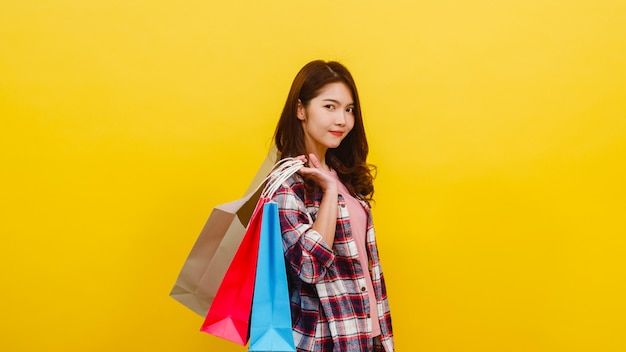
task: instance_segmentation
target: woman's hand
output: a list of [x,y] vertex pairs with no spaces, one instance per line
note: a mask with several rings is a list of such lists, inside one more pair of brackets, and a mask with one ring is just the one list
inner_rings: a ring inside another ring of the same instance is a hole
[[[309,177],[317,183],[325,194],[330,192],[336,195],[337,191],[337,183],[335,178],[331,174],[329,169],[320,163],[317,157],[312,153],[309,156],[309,167],[303,167],[298,171],[304,176]],[[304,155],[296,157],[306,163],[307,159]]]

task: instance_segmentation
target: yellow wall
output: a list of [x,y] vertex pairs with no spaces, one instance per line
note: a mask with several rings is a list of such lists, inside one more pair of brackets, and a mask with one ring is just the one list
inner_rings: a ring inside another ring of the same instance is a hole
[[241,197],[268,148],[272,132],[294,74],[306,61],[318,58],[341,60],[352,70],[361,91],[373,161],[378,167],[375,215],[394,319],[398,351],[458,352],[577,351],[625,351],[626,201],[626,8],[624,0],[406,1],[47,1],[4,1],[0,8],[0,273],[0,351],[241,351],[245,349],[197,331],[203,320],[167,296],[181,266],[213,206]]

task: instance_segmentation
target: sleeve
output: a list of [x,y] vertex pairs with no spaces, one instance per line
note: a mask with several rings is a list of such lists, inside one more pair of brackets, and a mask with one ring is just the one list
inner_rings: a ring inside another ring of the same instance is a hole
[[284,250],[287,263],[303,282],[313,284],[319,282],[324,276],[328,267],[333,263],[335,256],[318,232],[311,228],[312,224],[303,199],[303,192],[296,191],[301,185],[296,184],[291,186],[283,185],[272,198],[278,205],[280,223]]

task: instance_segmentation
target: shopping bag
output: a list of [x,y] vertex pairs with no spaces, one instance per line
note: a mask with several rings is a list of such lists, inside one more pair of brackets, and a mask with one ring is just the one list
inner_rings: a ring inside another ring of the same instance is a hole
[[300,159],[287,158],[280,161],[268,177],[269,181],[265,185],[251,218],[242,241],[218,289],[200,330],[245,346],[248,341],[250,321],[258,255],[258,250],[264,205],[285,180],[302,167],[303,163]]
[[260,198],[248,225],[244,237],[220,285],[200,330],[245,346],[248,340],[250,316],[253,296],[258,250],[263,209],[263,205],[268,201],[264,198]]
[[217,290],[231,262],[244,235],[246,227],[258,202],[261,191],[260,186],[272,169],[276,158],[276,149],[273,148],[264,161],[243,198],[229,203],[219,205],[214,208],[188,256],[171,291],[170,296],[204,318],[208,311]]
[[285,352],[296,352],[292,329],[291,314],[285,263],[284,258],[277,204],[273,202],[267,202],[264,206],[261,226],[256,275],[252,308],[250,328],[250,342],[249,351],[260,352],[276,351]]

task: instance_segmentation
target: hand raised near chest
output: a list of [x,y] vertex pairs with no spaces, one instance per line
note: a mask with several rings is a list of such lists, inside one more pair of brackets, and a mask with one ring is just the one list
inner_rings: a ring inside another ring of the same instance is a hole
[[[311,152],[308,159],[308,166],[302,167],[299,171],[303,176],[312,180],[318,184],[324,194],[330,193],[336,195],[338,188],[336,179],[332,175],[328,166],[324,164]],[[297,157],[306,162],[307,158],[303,155]]]

